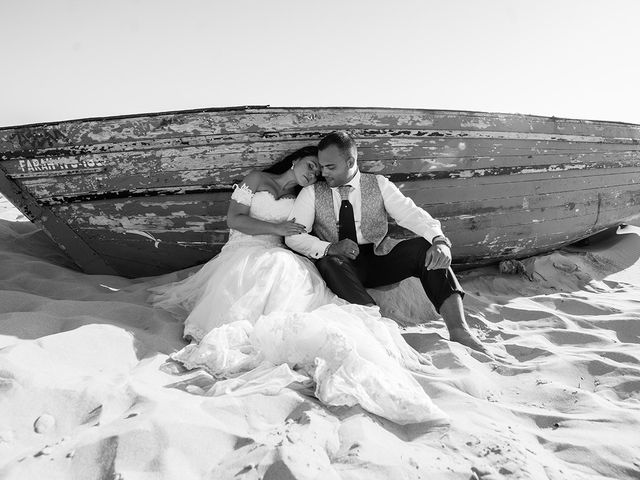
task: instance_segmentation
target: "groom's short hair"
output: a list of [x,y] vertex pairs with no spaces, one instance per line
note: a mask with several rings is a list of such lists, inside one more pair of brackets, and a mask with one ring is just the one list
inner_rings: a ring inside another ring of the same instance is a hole
[[353,138],[345,132],[341,131],[335,131],[328,134],[321,139],[318,145],[318,150],[321,151],[334,144],[345,156],[353,156],[354,159],[357,159],[357,149],[356,144]]

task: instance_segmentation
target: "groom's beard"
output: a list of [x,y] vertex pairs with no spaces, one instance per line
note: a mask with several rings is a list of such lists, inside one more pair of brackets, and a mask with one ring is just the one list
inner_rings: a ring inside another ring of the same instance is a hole
[[353,177],[357,174],[358,170],[357,167],[352,173],[347,175],[343,178],[341,179],[337,179],[335,178],[329,179],[325,177],[326,182],[328,183],[330,187],[338,187],[344,185],[353,179]]

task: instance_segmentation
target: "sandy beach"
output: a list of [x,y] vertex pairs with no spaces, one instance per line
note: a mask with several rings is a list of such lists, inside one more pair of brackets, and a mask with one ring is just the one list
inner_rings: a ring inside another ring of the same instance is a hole
[[425,298],[396,298],[392,293],[380,292],[383,312],[402,321],[405,338],[431,359],[439,374],[416,377],[437,406],[450,417],[450,425],[398,425],[357,408],[326,408],[307,389],[294,386],[276,391],[208,396],[202,394],[216,381],[204,371],[183,371],[165,360],[184,345],[181,323],[167,313],[146,305],[147,289],[179,275],[133,280],[120,277],[83,275],[47,237],[0,196],[0,478],[10,480],[39,479],[323,479],[527,479],[640,479],[640,226],[629,226],[598,242],[525,260],[526,274],[501,274],[495,266],[464,272],[459,277],[467,293],[465,300],[469,323],[484,343],[501,356],[495,361],[448,341],[445,324],[427,309]]

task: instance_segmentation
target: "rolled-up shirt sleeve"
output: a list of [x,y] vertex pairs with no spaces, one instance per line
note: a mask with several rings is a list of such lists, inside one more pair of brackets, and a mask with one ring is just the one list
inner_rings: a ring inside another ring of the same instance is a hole
[[378,182],[384,202],[385,208],[391,217],[395,220],[397,224],[432,242],[433,238],[443,234],[440,221],[434,218],[427,212],[421,208],[415,205],[413,201],[402,193],[395,184],[383,176],[377,175]]
[[[313,186],[309,186],[302,189],[295,201],[289,220],[304,225],[307,231],[311,233],[315,217],[315,191]],[[285,240],[286,245],[293,250],[301,254],[311,258],[316,259],[323,257],[326,250],[330,242],[323,241],[309,233],[287,236],[286,235]]]

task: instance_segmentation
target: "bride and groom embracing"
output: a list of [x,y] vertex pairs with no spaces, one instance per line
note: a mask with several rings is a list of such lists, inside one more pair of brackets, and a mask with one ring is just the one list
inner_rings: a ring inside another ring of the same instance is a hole
[[[405,342],[395,322],[381,316],[375,302],[365,289],[391,284],[412,276],[417,277],[437,311],[442,315],[452,340],[485,353],[485,348],[471,333],[465,321],[462,300],[464,294],[451,268],[451,245],[436,220],[403,195],[396,186],[383,176],[359,172],[355,141],[344,132],[332,132],[317,145],[302,148],[267,170],[251,172],[232,193],[227,219],[231,236],[222,251],[194,274],[182,281],[154,288],[153,304],[186,317],[184,335],[194,341],[171,357],[189,368],[201,367],[222,380],[213,386],[209,395],[257,390],[272,392],[296,382],[315,384],[315,396],[327,405],[356,405],[398,423],[424,422],[444,417],[410,372],[429,372],[428,361]],[[387,234],[387,215],[419,236],[391,246]]]

